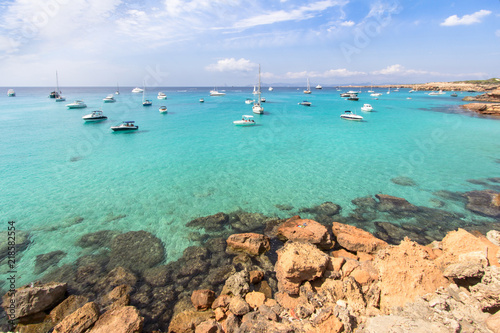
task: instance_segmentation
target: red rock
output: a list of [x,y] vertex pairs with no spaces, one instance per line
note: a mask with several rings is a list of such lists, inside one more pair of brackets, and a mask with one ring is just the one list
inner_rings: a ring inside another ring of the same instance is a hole
[[53,309],[50,313],[50,317],[55,326],[57,324],[62,320],[83,306],[88,302],[88,298],[84,296],[71,295]]
[[330,258],[330,260],[332,267],[331,267],[333,271],[335,271],[339,272],[346,261],[344,257],[333,257],[335,258]]
[[222,333],[222,327],[214,320],[212,318],[201,323],[197,326],[196,325],[195,333]]
[[221,308],[219,307],[214,310],[215,318],[218,322],[219,321],[223,320],[226,316],[224,310]]
[[339,333],[344,331],[344,326],[343,324],[336,316],[332,315],[327,319],[319,324],[316,328],[316,332],[319,333]]
[[98,320],[99,316],[99,310],[97,305],[93,302],[89,302],[82,307],[75,311],[70,315],[64,318],[60,323],[56,325],[53,332],[56,333],[80,333],[84,332]]
[[264,272],[258,270],[254,270],[249,272],[249,279],[252,284],[257,284],[261,282],[264,276]]
[[356,252],[360,251],[363,252],[373,254],[379,250],[388,246],[387,243],[375,237],[371,234],[361,229],[349,225],[333,222],[332,229],[337,241],[341,246],[349,251]]
[[335,258],[341,258],[357,260],[357,256],[354,254],[345,250],[346,249],[341,249],[339,250],[331,251],[331,255]]
[[215,316],[213,311],[202,311],[186,310],[175,315],[170,322],[168,330],[169,333],[183,333],[194,332],[196,326],[207,320],[211,319]]
[[326,227],[316,221],[308,219],[299,219],[293,218],[286,221],[279,226],[277,233],[278,238],[284,241],[290,240],[308,242],[317,246],[322,249],[331,249],[334,245],[330,237],[330,235]]
[[107,333],[111,332],[116,333],[138,333],[142,332],[144,318],[140,316],[139,312],[134,306],[126,306],[108,311],[101,316],[90,331],[89,333]]
[[231,300],[231,296],[227,295],[221,295],[217,297],[212,304],[212,309],[215,309],[220,307],[225,308],[228,306]]
[[193,291],[191,298],[191,301],[196,310],[205,310],[210,308],[215,299],[215,293],[212,291],[207,289],[203,289],[201,290],[197,290]]
[[358,260],[361,261],[372,261],[374,258],[374,256],[366,253],[364,252],[359,251],[357,252]]
[[242,234],[234,234],[230,236],[227,240],[227,247],[230,252],[236,252],[240,251],[245,252],[251,255],[256,256],[261,254],[269,250],[270,248],[269,238],[266,236],[254,233],[244,233]]
[[277,251],[278,255],[277,261],[275,265],[276,277],[278,281],[278,289],[293,294],[298,294],[300,285],[303,281],[311,281],[322,276],[329,262],[329,257],[315,246],[309,243],[305,243],[289,241],[281,249]]
[[387,314],[394,306],[402,306],[407,302],[413,302],[415,297],[433,292],[439,287],[449,286],[449,282],[444,276],[434,261],[430,259],[429,253],[431,250],[405,238],[400,245],[388,248],[380,251],[373,263],[374,267],[378,269],[379,273],[379,284],[381,292],[380,305],[380,309]]
[[[295,309],[300,303],[304,303],[308,302],[307,298],[305,296],[301,295],[289,295],[288,293],[284,292],[278,292],[275,296],[275,301],[284,308],[289,310],[291,309]],[[266,305],[271,306],[272,302],[269,298],[265,303]]]
[[243,316],[244,315],[250,311],[250,307],[248,303],[241,297],[240,296],[236,296],[231,299],[231,301],[229,305],[229,311],[235,315],[239,316]]
[[254,292],[247,293],[245,296],[245,300],[251,308],[255,309],[257,308],[265,302],[266,298],[265,294],[258,292],[252,291]]
[[500,311],[497,311],[495,314],[486,319],[486,326],[494,333],[500,333]]

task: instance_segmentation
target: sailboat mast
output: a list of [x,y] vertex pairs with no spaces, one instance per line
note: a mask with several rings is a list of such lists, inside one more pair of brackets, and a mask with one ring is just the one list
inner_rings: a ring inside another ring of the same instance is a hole
[[259,75],[258,96],[259,99],[258,102],[259,107],[261,104],[261,72],[260,63],[259,65]]
[[56,70],[56,92],[61,93],[59,90],[58,83],[58,74]]

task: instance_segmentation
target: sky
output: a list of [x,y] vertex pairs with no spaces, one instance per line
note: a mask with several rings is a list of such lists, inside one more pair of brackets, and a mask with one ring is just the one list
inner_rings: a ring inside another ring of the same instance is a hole
[[469,1],[419,0],[159,0],[0,0],[0,86],[8,87],[31,86],[54,86],[56,70],[60,86],[160,86],[250,86],[256,83],[260,64],[263,84],[305,85],[308,77],[313,85],[375,84],[392,83],[419,83],[500,77],[500,0]]

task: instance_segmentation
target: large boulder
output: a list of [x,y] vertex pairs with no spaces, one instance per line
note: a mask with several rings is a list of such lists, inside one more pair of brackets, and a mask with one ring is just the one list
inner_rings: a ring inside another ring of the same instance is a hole
[[196,327],[203,322],[210,319],[214,319],[215,315],[213,311],[204,311],[186,310],[175,315],[170,322],[168,329],[168,333],[183,333],[194,332]]
[[500,217],[500,193],[490,190],[484,190],[482,191],[475,191],[467,192],[463,195],[467,198],[466,208],[471,211],[475,213],[483,216],[492,217]]
[[56,250],[48,253],[38,255],[35,260],[34,274],[40,274],[42,273],[50,267],[53,266],[57,265],[60,260],[66,256],[66,253],[60,250]]
[[279,226],[277,233],[278,238],[284,241],[288,240],[309,242],[317,246],[322,249],[330,249],[334,246],[334,242],[332,242],[330,235],[326,227],[316,221],[308,219],[296,219],[292,218],[287,220]]
[[269,237],[260,234],[252,233],[244,233],[240,234],[234,234],[230,236],[227,240],[227,252],[245,252],[253,256],[257,256],[269,250],[270,248],[270,244]]
[[402,306],[407,302],[411,302],[417,297],[434,291],[439,287],[449,285],[449,281],[444,277],[440,269],[432,259],[434,258],[431,250],[412,241],[406,239],[398,246],[390,247],[379,251],[374,261],[374,266],[379,270],[379,286],[381,291],[380,304],[380,309],[384,312],[389,313],[391,309],[396,306]]
[[311,281],[322,276],[329,262],[329,257],[315,246],[309,243],[289,241],[281,249],[277,251],[278,257],[277,261],[275,265],[276,276],[278,280],[278,287],[280,291],[284,291],[290,294],[298,294],[301,283],[305,281]]
[[160,239],[148,232],[140,230],[142,231],[132,231],[117,236],[112,240],[109,267],[112,268],[119,266],[130,269],[135,272],[141,272],[160,263],[164,260],[164,246]]
[[3,302],[2,306],[9,317],[9,319],[20,318],[52,308],[64,299],[67,289],[67,284],[54,282],[45,284],[31,286],[27,286],[16,289],[15,294],[10,292],[3,296]]
[[111,332],[116,333],[138,333],[142,332],[144,318],[140,316],[139,310],[132,306],[126,306],[108,311],[101,316],[90,331],[89,333],[107,333]]
[[375,237],[371,234],[359,228],[352,226],[336,222],[333,222],[332,226],[332,230],[337,242],[344,248],[350,251],[354,252],[375,253],[379,250],[384,248],[388,246],[386,242]]
[[418,207],[408,202],[406,199],[393,196],[384,194],[378,194],[374,196],[379,200],[377,207],[378,210],[384,212],[414,212],[418,211]]
[[192,293],[191,297],[191,301],[196,310],[205,310],[210,308],[212,304],[216,297],[214,292],[210,290],[206,289],[202,289],[200,290],[196,290]]
[[88,298],[84,296],[76,295],[71,295],[54,308],[50,313],[50,317],[52,321],[55,325],[74,312],[79,309],[87,303],[88,303]]
[[89,302],[82,307],[75,311],[70,315],[64,318],[60,323],[56,325],[53,332],[56,333],[80,333],[84,332],[91,326],[96,322],[99,317],[99,309],[97,305],[93,302]]

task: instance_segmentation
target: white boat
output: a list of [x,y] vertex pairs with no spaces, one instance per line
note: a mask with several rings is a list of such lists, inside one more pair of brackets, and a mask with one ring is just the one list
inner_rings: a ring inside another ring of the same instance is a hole
[[250,98],[247,98],[245,101],[246,104],[250,104],[254,103],[254,100]]
[[259,75],[258,88],[257,92],[258,96],[257,102],[255,102],[252,108],[253,113],[258,114],[262,114],[264,113],[264,109],[261,104],[261,76],[260,63],[259,65]]
[[204,99],[202,98],[200,98],[199,101],[200,103],[204,103]]
[[119,92],[119,87],[117,82],[117,89],[115,93],[117,95],[121,94]]
[[256,86],[254,85],[252,94],[257,94],[258,93],[256,89]]
[[106,120],[108,116],[104,116],[102,111],[100,110],[95,110],[97,111],[92,111],[92,113],[84,116],[81,118],[85,121],[99,121]]
[[446,93],[441,90],[440,90],[437,92],[434,91],[429,93],[428,95],[432,96],[439,95],[443,95]]
[[9,89],[7,93],[7,96],[10,97],[15,97],[15,93],[14,89]]
[[311,106],[311,102],[305,101],[303,101],[297,104],[305,106]]
[[350,97],[354,95],[357,96],[358,92],[350,90],[351,91],[349,91],[345,93],[341,93],[340,96],[343,97]]
[[88,106],[81,100],[76,100],[72,103],[68,104],[65,105],[70,109],[81,108],[85,108]]
[[390,88],[389,86],[387,93],[388,94],[390,94],[391,93]]
[[225,94],[226,93],[220,92],[216,89],[214,87],[214,89],[210,91],[210,96],[224,96]]
[[160,106],[159,111],[161,113],[167,113],[167,107],[165,106]]
[[52,98],[56,99],[56,102],[66,101],[66,100],[61,94],[61,92],[58,86],[58,74],[56,70],[56,88],[54,91],[50,93],[49,97]]
[[369,112],[373,110],[373,107],[369,104],[364,104],[362,108],[361,106],[361,110],[367,112]]
[[455,92],[454,92],[449,96],[454,97],[458,97],[458,94]]
[[268,89],[269,91],[273,91],[274,88],[273,87],[269,87]]
[[136,122],[132,121],[125,121],[120,124],[115,126],[109,127],[114,131],[127,131],[136,130],[140,127],[134,124]]
[[348,98],[346,99],[348,100],[357,101],[359,100],[359,96],[358,98],[357,94],[350,94]]
[[147,99],[145,99],[145,84],[144,87],[142,90],[143,95],[142,98],[142,105],[145,106],[150,106],[152,105],[152,101]]
[[398,87],[393,91],[395,92],[399,92],[399,88]]
[[345,113],[339,116],[343,119],[350,120],[352,120],[360,121],[364,118],[361,116],[351,112],[350,110],[347,110],[344,112]]
[[315,89],[319,89],[317,90],[322,89],[322,87],[319,83],[315,88]]
[[369,93],[374,93],[373,88],[373,86],[371,86],[370,90],[366,91]]
[[233,121],[233,125],[234,124],[237,126],[252,126],[256,124],[254,120],[253,121],[253,116],[249,115],[243,115],[241,120]]
[[60,95],[54,100],[57,102],[59,102],[66,101],[65,97],[64,97]]
[[380,96],[383,94],[381,93],[374,93],[370,94],[370,96],[374,96],[375,97]]
[[133,89],[132,88],[132,93],[142,93],[143,91],[143,89],[137,87]]
[[309,79],[307,79],[307,89],[303,91],[305,94],[311,94]]
[[167,95],[165,93],[161,92],[159,92],[157,96],[157,99],[167,99]]
[[107,103],[112,103],[116,102],[115,98],[114,98],[113,94],[110,94],[102,100],[104,101],[102,102]]
[[265,97],[261,97],[260,101],[263,103],[264,102],[266,102],[266,98]]

